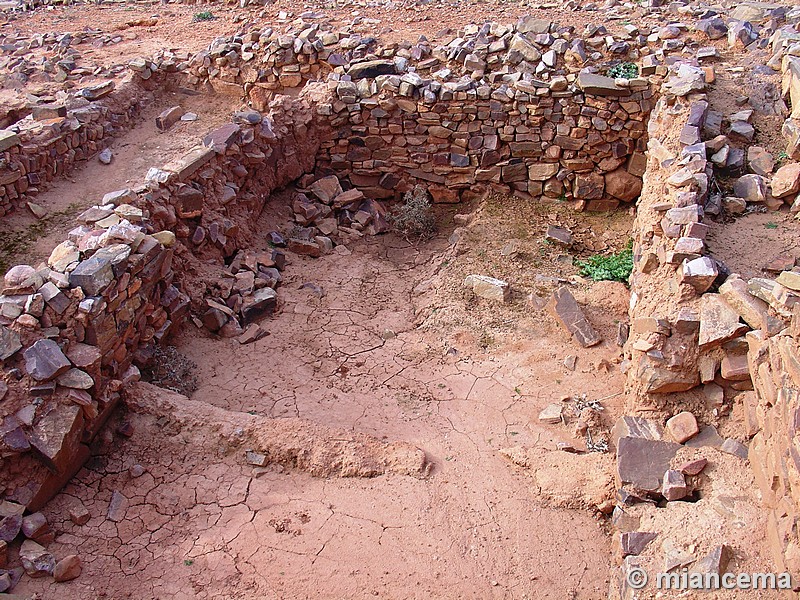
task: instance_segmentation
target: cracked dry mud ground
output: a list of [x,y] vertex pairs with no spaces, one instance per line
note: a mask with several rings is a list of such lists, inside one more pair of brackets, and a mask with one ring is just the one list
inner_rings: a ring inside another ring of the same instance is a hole
[[[317,477],[275,464],[257,477],[239,449],[233,451],[220,440],[216,423],[182,426],[167,418],[130,413],[134,436],[108,444],[107,453],[96,456],[44,511],[59,535],[50,549],[56,556],[77,552],[85,562],[82,576],[66,585],[25,578],[17,590],[66,599],[107,598],[392,598],[605,598],[608,587],[612,545],[601,523],[587,509],[567,509],[538,485],[534,470],[521,470],[499,452],[510,446],[526,446],[549,456],[550,481],[565,455],[554,450],[559,430],[537,424],[537,412],[564,393],[582,392],[595,399],[621,388],[621,375],[579,368],[573,373],[562,367],[563,356],[577,351],[565,335],[532,311],[520,320],[520,333],[486,351],[478,347],[472,322],[445,330],[415,327],[415,283],[430,277],[446,245],[446,235],[418,249],[391,235],[350,244],[352,255],[332,254],[315,260],[291,255],[280,290],[281,310],[264,324],[272,334],[246,347],[188,328],[175,344],[199,365],[199,386],[191,401],[244,418],[298,418],[317,424],[412,444],[424,450],[433,468],[426,478],[391,473],[372,478]],[[129,499],[125,517],[117,523],[106,518],[114,490]],[[71,523],[68,510],[80,501],[92,516],[84,527]],[[607,344],[581,353],[581,362],[609,358],[616,352]],[[560,473],[563,502],[578,483],[568,466]],[[311,281],[326,292],[321,298],[301,285]],[[138,463],[147,471],[135,478],[127,470]]]

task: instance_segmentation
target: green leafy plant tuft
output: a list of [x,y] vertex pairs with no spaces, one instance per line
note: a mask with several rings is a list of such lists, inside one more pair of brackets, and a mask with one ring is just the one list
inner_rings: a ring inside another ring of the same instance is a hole
[[595,281],[601,281],[606,280],[615,281],[619,281],[627,284],[633,268],[633,262],[632,243],[630,240],[626,247],[618,252],[610,255],[595,255],[590,257],[585,261],[575,261],[580,270],[581,274],[590,278]]
[[193,18],[193,22],[206,21],[214,20],[216,18],[211,11],[204,11],[195,14]]
[[608,76],[614,78],[618,78],[631,79],[636,78],[639,74],[639,69],[634,63],[628,62],[623,62],[610,68],[608,72]]

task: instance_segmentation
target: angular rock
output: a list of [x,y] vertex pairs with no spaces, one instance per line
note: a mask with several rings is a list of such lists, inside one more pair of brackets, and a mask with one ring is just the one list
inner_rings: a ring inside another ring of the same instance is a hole
[[4,361],[12,356],[23,347],[18,334],[2,325],[0,325],[0,361]]
[[82,569],[82,565],[80,557],[76,555],[68,555],[56,563],[53,573],[54,579],[57,583],[73,580],[80,576]]
[[655,492],[660,490],[664,473],[669,469],[671,461],[681,446],[673,442],[659,441],[633,437],[623,437],[618,440],[617,451],[617,471],[621,483],[632,485],[635,489],[647,492]]
[[315,241],[293,238],[289,238],[287,246],[288,250],[297,254],[309,256],[315,258],[322,256],[322,249]]
[[768,313],[768,304],[762,300],[752,295],[748,290],[747,283],[737,276],[731,274],[719,288],[720,295],[729,306],[753,329],[770,329],[770,317]]
[[771,153],[759,146],[749,146],[746,153],[748,166],[752,172],[763,177],[767,177],[771,175],[774,168],[775,161]]
[[539,422],[550,424],[558,424],[562,423],[562,415],[563,405],[559,403],[548,404],[539,414],[538,417]]
[[93,368],[98,365],[102,357],[100,350],[96,346],[80,343],[73,343],[68,349],[66,354],[72,364],[81,369]]
[[94,381],[90,375],[84,371],[76,368],[71,368],[57,378],[58,384],[65,387],[75,389],[87,390],[93,387]]
[[511,298],[511,289],[507,282],[487,276],[473,274],[466,277],[463,284],[467,288],[471,289],[474,294],[482,298],[502,302],[508,302]]
[[36,423],[33,428],[30,435],[30,444],[39,454],[44,463],[52,470],[58,473],[65,473],[71,465],[71,460],[78,455],[84,419],[81,407],[73,404],[68,405],[59,404]]
[[49,532],[50,530],[46,517],[40,512],[36,512],[26,516],[23,519],[21,529],[25,537],[36,540]]
[[17,133],[13,131],[6,129],[0,129],[0,152],[3,152],[14,146],[19,145],[21,141]]
[[528,179],[534,181],[545,181],[557,175],[560,167],[559,163],[536,163],[528,166]]
[[667,501],[676,501],[685,498],[691,491],[685,480],[684,476],[680,471],[670,469],[665,472],[662,485],[661,492],[664,497]]
[[633,531],[620,534],[620,543],[623,557],[631,555],[638,556],[652,540],[656,538],[658,534],[654,532]]
[[720,370],[721,377],[728,381],[746,381],[750,379],[750,373],[746,354],[738,353],[734,354],[727,352],[721,361]]
[[121,522],[125,517],[129,503],[128,499],[123,494],[116,490],[114,490],[108,507],[107,516],[108,520],[115,522]]
[[556,243],[565,247],[571,247],[574,242],[574,240],[571,232],[567,229],[551,225],[548,225],[545,235],[546,240]]
[[39,290],[39,292],[46,303],[51,308],[58,314],[64,313],[70,305],[70,300],[56,285],[49,281],[48,280]]
[[720,447],[720,450],[729,454],[734,455],[744,460],[747,460],[749,452],[747,447],[743,444],[731,438],[726,438]]
[[0,541],[7,543],[12,542],[17,536],[21,530],[23,519],[22,514],[12,514],[6,516],[0,520]]
[[347,72],[353,80],[368,78],[374,78],[383,75],[395,75],[397,71],[394,61],[388,60],[373,60],[351,64]]
[[695,476],[700,474],[708,464],[708,460],[704,458],[700,458],[682,464],[678,469],[682,474],[690,476]]
[[24,351],[23,355],[26,361],[26,372],[34,379],[38,381],[48,381],[59,375],[69,369],[71,364],[58,345],[55,341],[48,339],[40,339]]
[[71,507],[69,511],[70,516],[70,520],[75,524],[80,526],[85,524],[91,519],[91,515],[87,508],[83,504],[79,504],[79,505]]
[[156,118],[156,127],[161,131],[166,131],[171,128],[174,124],[178,122],[185,113],[184,109],[179,106],[175,106],[166,109],[159,114]]
[[247,464],[258,467],[265,467],[269,463],[269,459],[265,454],[252,451],[248,450],[246,453],[246,460]]
[[80,260],[80,253],[77,246],[74,242],[67,240],[55,247],[51,253],[47,261],[48,266],[58,271],[63,273],[69,265]]
[[642,417],[625,415],[619,418],[612,429],[612,439],[616,445],[619,439],[623,437],[634,437],[652,440],[661,440],[663,436],[664,430],[662,426],[658,421]]
[[568,288],[562,286],[553,295],[547,306],[551,313],[583,347],[590,347],[596,345],[602,341],[601,337],[591,325]]
[[701,349],[719,345],[743,334],[748,330],[747,326],[739,322],[739,316],[722,298],[719,294],[705,294],[700,300],[700,326],[698,342]]
[[783,198],[800,192],[800,163],[790,163],[779,168],[773,176],[771,184],[772,195],[776,198]]
[[25,540],[22,544],[19,554],[22,565],[25,571],[29,576],[34,578],[47,576],[53,574],[56,563],[55,558],[43,547],[37,543],[31,540]]
[[[342,194],[342,189],[339,180],[336,176],[332,175],[322,178],[312,183],[309,189],[319,200],[325,204],[331,204],[334,198]],[[363,193],[361,193],[359,198],[364,198]]]
[[800,272],[793,270],[787,270],[780,273],[776,278],[776,282],[791,290],[800,291]]
[[721,576],[726,572],[731,555],[730,549],[724,545],[720,545],[713,548],[709,554],[703,557],[693,565],[692,571],[700,573],[712,573]]
[[703,256],[692,260],[684,260],[681,266],[680,282],[691,285],[699,294],[706,292],[713,284],[719,274],[717,266],[714,260],[707,256]]
[[623,88],[617,85],[615,79],[600,75],[581,71],[578,76],[576,83],[577,87],[582,90],[587,94],[601,96],[627,96],[631,94],[630,88]]
[[766,199],[766,186],[764,178],[758,175],[752,174],[741,176],[734,184],[734,195],[748,202],[763,203]]
[[241,309],[243,324],[249,324],[267,314],[271,314],[274,310],[277,304],[277,292],[268,286],[255,291],[253,295],[245,299]]
[[640,195],[643,183],[641,178],[633,175],[623,168],[605,174],[605,190],[607,194],[625,202],[632,202]]
[[81,287],[88,296],[99,296],[102,292],[114,279],[113,267],[110,260],[94,256],[79,263],[75,270],[71,272],[69,278],[70,288]]

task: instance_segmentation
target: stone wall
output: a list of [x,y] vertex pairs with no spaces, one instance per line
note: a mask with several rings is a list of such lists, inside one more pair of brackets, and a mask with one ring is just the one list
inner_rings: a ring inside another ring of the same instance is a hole
[[[324,141],[318,159],[319,167],[344,178],[373,198],[389,198],[420,182],[430,187],[436,201],[457,202],[462,194],[490,187],[530,198],[547,197],[574,201],[578,209],[605,210],[635,199],[641,189],[647,121],[654,100],[648,79],[615,80],[598,73],[621,61],[629,50],[637,58],[633,42],[625,42],[606,59],[604,37],[581,39],[571,28],[533,19],[523,19],[515,25],[489,24],[467,27],[445,45],[435,47],[423,38],[417,44],[379,46],[376,40],[308,24],[287,35],[267,29],[229,38],[220,38],[190,60],[187,75],[189,84],[231,93],[244,92],[252,107],[260,111],[275,92],[291,93],[311,79],[325,80],[336,95],[334,102],[319,107],[320,114],[328,117],[335,137]],[[657,60],[643,61],[642,73],[652,74],[658,71]]]
[[[352,81],[332,81],[338,99],[333,104],[319,108],[330,113],[335,139],[323,143],[318,162],[322,169],[327,168],[373,197],[388,198],[419,183],[425,183],[436,202],[459,202],[463,193],[476,195],[488,187],[534,200],[542,196],[574,200],[579,209],[608,210],[635,199],[639,194],[644,166],[645,122],[649,113],[652,94],[649,89],[613,88],[594,85],[593,80],[611,86],[614,80],[583,74],[571,85],[564,78],[559,85],[519,81],[512,85],[463,85],[434,95],[424,88],[437,80],[414,75],[388,75],[362,86]],[[361,98],[363,87],[384,92]]]
[[30,200],[48,183],[71,172],[78,162],[89,159],[105,148],[104,142],[130,128],[142,110],[154,98],[150,90],[153,83],[145,85],[141,78],[134,81],[129,79],[117,87],[113,81],[82,89],[70,102],[34,106],[30,115],[7,128],[0,130],[0,217]]
[[299,99],[279,98],[270,105],[265,115],[252,111],[236,114],[233,121],[210,133],[181,159],[157,169],[151,169],[141,187],[108,193],[100,205],[89,208],[77,218],[80,223],[52,253],[45,268],[16,267],[6,274],[4,294],[0,298],[0,359],[5,379],[0,380],[0,395],[6,415],[0,425],[2,460],[0,480],[6,498],[36,510],[64,485],[89,456],[88,447],[119,400],[120,386],[139,377],[134,362],[188,317],[190,298],[179,279],[194,256],[226,258],[248,243],[254,221],[271,193],[312,170],[322,132],[306,95],[314,94],[313,88]]
[[[720,208],[732,211],[760,201],[773,209],[795,202],[800,183],[800,166],[792,163],[765,177],[746,173],[735,181],[733,198],[708,193],[717,171],[727,163],[712,159],[728,140],[718,134],[723,119],[710,108],[704,90],[703,71],[687,65],[675,64],[650,118],[647,169],[634,227],[634,269],[631,279],[630,324],[624,349],[627,372],[626,413],[669,417],[687,409],[711,419],[730,413],[743,427],[725,441],[701,422],[699,430],[714,433],[705,441],[735,456],[748,457],[768,512],[768,537],[777,571],[800,569],[800,546],[796,524],[800,498],[800,449],[797,439],[800,410],[800,277],[793,261],[773,269],[778,276],[744,279],[707,254],[704,241],[708,228],[706,214],[719,214]],[[744,153],[732,145],[728,151]]]
[[797,521],[800,514],[800,305],[796,305],[790,327],[773,337],[766,337],[762,331],[753,331],[747,334],[749,367],[756,393],[748,395],[745,415],[748,434],[753,436],[749,451],[749,458],[768,514],[767,535],[777,571],[788,570],[796,574],[800,569],[800,538],[797,528]]
[[[341,175],[319,182],[303,179],[319,202],[296,198],[295,214],[335,215],[334,210],[346,210],[354,229],[362,216],[380,231],[383,208],[373,200],[393,196],[420,180],[430,184],[436,200],[453,201],[483,185],[533,198],[541,194],[575,200],[579,208],[611,209],[621,200],[632,201],[639,189],[646,121],[652,100],[648,80],[616,80],[592,72],[590,61],[602,61],[603,36],[585,42],[549,22],[523,20],[518,25],[473,27],[444,47],[433,48],[422,39],[417,46],[380,48],[374,41],[309,27],[289,37],[268,31],[213,43],[209,50],[183,62],[166,55],[130,61],[131,79],[113,93],[107,85],[82,93],[90,105],[63,107],[68,110],[49,124],[43,111],[33,117],[29,137],[27,119],[5,135],[7,157],[17,157],[5,168],[19,177],[6,187],[7,195],[37,172],[44,179],[62,174],[77,160],[96,150],[100,136],[113,133],[106,123],[131,118],[141,106],[140,92],[160,85],[193,85],[243,97],[256,109],[235,113],[232,122],[212,132],[179,161],[150,170],[139,187],[107,193],[100,204],[84,211],[66,240],[54,249],[45,268],[19,267],[6,274],[4,295],[0,297],[0,358],[3,368],[2,466],[0,476],[6,497],[36,510],[70,478],[88,456],[88,448],[118,400],[122,384],[138,377],[137,363],[192,312],[221,327],[228,313],[249,314],[274,307],[275,294],[237,295],[231,307],[184,286],[180,275],[204,259],[232,258],[244,282],[249,267],[264,275],[282,262],[279,249],[268,256],[242,254],[255,235],[256,220],[270,194],[316,169]],[[326,237],[296,241],[297,251],[323,251]]]

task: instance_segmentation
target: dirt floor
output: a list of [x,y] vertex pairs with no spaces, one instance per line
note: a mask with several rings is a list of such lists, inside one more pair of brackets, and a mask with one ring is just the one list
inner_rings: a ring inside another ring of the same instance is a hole
[[[603,598],[607,593],[612,551],[604,520],[595,508],[612,495],[610,455],[574,455],[556,450],[558,441],[581,445],[566,425],[540,425],[536,416],[547,404],[575,394],[598,400],[622,389],[623,376],[611,365],[620,353],[612,339],[582,353],[574,372],[563,363],[578,348],[543,312],[531,308],[527,295],[535,291],[526,280],[511,280],[518,293],[509,307],[476,300],[466,307],[458,280],[464,270],[503,260],[493,236],[478,233],[508,226],[490,206],[481,209],[467,236],[476,244],[457,253],[448,244],[449,226],[433,241],[418,247],[391,235],[364,240],[319,259],[293,257],[284,274],[279,312],[265,324],[271,335],[249,346],[189,329],[175,341],[179,350],[197,364],[198,387],[191,400],[194,425],[163,415],[132,413],[126,417],[136,430],[130,439],[106,440],[106,447],[44,511],[60,533],[51,552],[78,552],[86,562],[83,576],[58,588],[59,598],[361,598]],[[326,459],[337,441],[364,433],[389,442],[401,441],[422,449],[430,466],[413,476],[390,472],[375,478],[312,477],[300,468],[247,466],[243,446],[231,447],[214,436],[220,418],[237,420],[262,417],[334,429]],[[511,204],[517,227],[526,222],[530,239],[538,239],[547,216],[535,216],[542,208]],[[262,231],[284,227],[288,208],[273,201],[263,217]],[[106,519],[114,491],[128,498],[127,513],[118,523]],[[549,248],[538,259],[572,276],[576,269],[557,259],[565,252]],[[49,593],[52,583],[25,578],[16,591]],[[81,502],[92,515],[83,527],[69,521],[69,509]],[[597,325],[624,315],[624,293]],[[431,318],[431,298],[449,315],[446,326]],[[619,213],[604,217],[626,231],[631,218]],[[616,397],[603,401],[612,424],[618,405]],[[535,458],[539,471],[528,471],[525,456]],[[513,330],[502,316],[522,316]],[[145,473],[134,478],[131,468],[138,463]],[[427,314],[425,326],[414,326]]]

